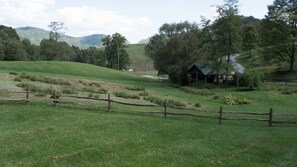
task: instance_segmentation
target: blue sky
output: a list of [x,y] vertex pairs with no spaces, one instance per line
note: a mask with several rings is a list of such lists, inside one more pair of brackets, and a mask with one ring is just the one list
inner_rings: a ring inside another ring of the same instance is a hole
[[[118,32],[125,36],[132,43],[136,43],[141,40],[149,37],[157,33],[160,26],[164,23],[170,23],[183,21],[187,21],[199,23],[200,19],[202,15],[211,19],[216,15],[215,8],[211,6],[223,4],[223,0],[146,0],[148,1],[134,0],[53,0],[0,0],[0,24],[14,27],[33,26],[48,29],[47,26],[51,21],[63,21],[67,27],[66,35],[80,36],[98,33],[111,34]],[[248,16],[253,16],[257,18],[263,18],[267,11],[267,5],[272,4],[273,0],[239,0],[240,10],[240,14]]]

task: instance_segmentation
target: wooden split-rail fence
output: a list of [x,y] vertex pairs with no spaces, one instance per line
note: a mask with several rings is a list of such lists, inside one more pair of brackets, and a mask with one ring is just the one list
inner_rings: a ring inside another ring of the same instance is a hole
[[[293,117],[297,118],[297,114],[293,113],[275,113],[271,107],[268,112],[247,112],[223,111],[222,105],[217,111],[213,110],[199,109],[197,108],[181,107],[169,105],[165,99],[163,105],[149,104],[136,104],[114,100],[112,99],[109,93],[107,99],[103,99],[90,97],[86,97],[74,95],[64,95],[58,94],[55,90],[51,96],[54,106],[58,107],[58,104],[73,105],[93,107],[104,109],[111,113],[112,109],[112,103],[129,106],[140,107],[146,107],[151,109],[155,107],[163,108],[163,111],[137,111],[133,110],[121,109],[117,112],[141,113],[146,114],[155,114],[162,115],[166,118],[169,116],[177,116],[190,117],[211,119],[218,120],[219,124],[222,124],[223,121],[251,121],[266,122],[270,128],[274,124],[297,124],[297,121],[283,121],[285,120],[280,121],[272,120],[277,116],[285,116],[286,118]],[[29,97],[31,93],[27,87],[26,91],[0,91],[6,93],[21,93],[25,94],[25,99],[1,98],[0,97],[0,101],[5,101],[24,102],[29,103],[30,101]],[[108,104],[102,107],[97,104],[88,104],[84,103],[63,101],[62,98],[68,98],[89,100],[102,102],[106,102]],[[185,111],[183,112],[168,112],[168,108]],[[234,117],[237,115],[247,115],[255,117]],[[186,111],[191,111],[192,113],[183,113]],[[256,116],[262,116],[260,118]],[[263,118],[264,115],[267,118]]]

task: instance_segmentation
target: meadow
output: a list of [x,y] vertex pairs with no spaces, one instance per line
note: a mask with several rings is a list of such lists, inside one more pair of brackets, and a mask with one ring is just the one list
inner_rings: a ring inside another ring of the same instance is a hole
[[[0,102],[1,107],[0,112],[0,166],[7,166],[294,166],[297,152],[297,142],[296,125],[276,125],[269,129],[266,123],[224,121],[220,126],[217,120],[213,120],[171,116],[165,119],[164,116],[122,113],[124,106],[115,105],[112,112],[92,107],[65,106],[59,105],[55,108],[49,98],[49,94],[43,98],[32,95],[30,103]],[[192,87],[187,89],[171,85],[165,81],[144,78],[139,74],[125,73],[90,65],[65,62],[0,62],[0,89],[23,90],[16,85],[23,82],[32,84],[43,89],[50,87],[60,90],[71,85],[78,95],[106,98],[107,94],[111,94],[113,99],[135,103],[142,103],[151,104],[142,96],[149,96],[176,101],[192,107],[199,103],[201,108],[218,110],[221,105],[225,111],[234,111],[267,112],[272,107],[275,112],[296,113],[297,86],[293,85],[279,85],[267,83],[261,89],[252,91],[244,91],[233,88],[215,88],[211,89]],[[250,102],[246,105],[229,105],[225,103],[224,98],[227,94],[236,97],[244,97]],[[141,97],[139,99],[128,99],[124,97],[116,97],[115,92],[119,92]],[[27,75],[21,81],[14,81],[23,73]],[[92,92],[88,87],[99,91]],[[1,97],[9,95],[0,93]],[[34,94],[39,94],[38,90]]]

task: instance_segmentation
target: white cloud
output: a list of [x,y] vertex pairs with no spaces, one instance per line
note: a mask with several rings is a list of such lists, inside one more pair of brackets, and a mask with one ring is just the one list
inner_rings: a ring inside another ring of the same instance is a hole
[[63,21],[68,29],[66,33],[67,34],[75,36],[80,36],[94,34],[96,33],[111,34],[118,32],[124,35],[132,42],[136,42],[143,38],[147,38],[147,32],[153,30],[153,22],[147,17],[134,18],[125,16],[121,14],[88,6],[74,7],[66,7],[55,9],[56,0],[30,0],[26,1],[22,0],[0,0],[0,24],[16,27],[27,26],[34,26],[42,28],[46,28],[50,21]]
[[208,11],[203,13],[202,16],[203,16],[210,20],[215,20],[215,17],[216,19],[219,15],[219,13],[217,11],[217,7],[215,6],[211,6],[208,10]]
[[0,0],[0,12],[1,18],[2,18],[0,23],[7,24],[13,26],[22,26],[26,25],[39,26],[45,27],[42,25],[47,23],[45,22],[48,22],[49,16],[49,12],[47,11],[48,7],[54,4],[56,0],[32,0],[28,1],[14,0]]
[[[87,35],[95,33],[99,33],[110,34],[118,32],[124,35],[130,35],[126,37],[132,42],[136,42],[141,39],[137,39],[132,35],[141,34],[136,31],[141,31],[148,27],[152,27],[153,23],[148,17],[135,18],[131,18],[111,11],[102,10],[92,7],[84,6],[82,7],[68,7],[57,10],[56,18],[54,18],[65,22],[68,28],[70,34],[78,36]],[[147,38],[143,36],[137,38]]]

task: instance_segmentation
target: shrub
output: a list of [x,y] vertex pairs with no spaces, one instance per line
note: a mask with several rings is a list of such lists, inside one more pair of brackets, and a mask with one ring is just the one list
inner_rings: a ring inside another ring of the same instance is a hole
[[42,89],[39,87],[35,85],[31,84],[24,83],[21,83],[17,84],[17,87],[22,87],[20,88],[26,89],[28,87],[31,92],[42,92]]
[[125,89],[135,91],[145,91],[145,88],[140,86],[134,86],[132,87],[125,87]]
[[[101,85],[99,83],[95,82],[92,82],[88,83],[88,86],[95,86],[100,87]],[[84,85],[85,85],[85,84],[84,83]]]
[[51,86],[52,87],[47,87],[49,88],[45,89],[44,93],[48,94],[52,94],[54,90],[55,89]]
[[182,91],[190,94],[197,95],[202,95],[204,96],[215,95],[215,93],[210,91],[206,89],[196,90],[198,89],[187,87],[183,87],[179,89]]
[[10,75],[18,75],[18,73],[16,72],[9,72]]
[[160,105],[164,105],[164,100],[160,99],[162,98],[151,96],[147,96],[149,97],[144,97],[144,100],[150,101],[152,103]]
[[216,95],[212,98],[215,100],[221,99],[220,98],[220,96]]
[[105,94],[109,91],[103,88],[100,88],[99,91],[98,89],[96,93],[103,94]]
[[68,86],[64,86],[63,88],[62,86],[61,92],[64,94],[77,94],[77,90],[76,92],[75,88]]
[[170,66],[168,70],[169,80],[172,82],[170,83],[176,84],[180,84],[181,82],[181,77],[182,71],[180,67],[176,66]]
[[149,95],[147,92],[142,92],[138,94],[140,95],[138,96],[142,96],[145,97]]
[[94,97],[94,98],[99,99],[100,97],[100,95],[96,94]]
[[201,108],[201,104],[200,103],[196,103],[195,106],[195,107],[200,108]]
[[253,89],[254,89],[258,88],[261,84],[263,80],[263,75],[255,72],[245,72],[241,77],[240,75],[239,82],[239,86],[242,87],[247,87],[252,90]]
[[167,103],[169,105],[178,106],[182,107],[187,106],[183,103],[178,101],[172,100],[168,100]]
[[230,95],[229,96],[225,96],[224,98],[225,104],[230,105],[243,105],[251,103],[245,98],[241,97],[237,97]]
[[128,94],[124,92],[114,92],[113,94],[117,97],[125,98],[130,99],[139,99],[141,98],[137,95],[134,95]]
[[[149,97],[144,97],[144,100],[150,101],[152,103],[160,105],[164,105],[164,101],[166,100],[160,99],[162,98],[151,96],[147,96]],[[183,103],[178,101],[172,100],[167,100],[167,105],[176,106],[187,106]]]
[[22,78],[18,76],[18,77],[15,78],[14,81],[21,82],[22,82]]
[[286,89],[288,90],[284,90],[280,93],[284,94],[289,95],[294,93],[294,90],[292,90]]
[[82,90],[85,92],[93,93],[106,94],[107,92],[107,90],[103,88],[98,89],[92,88],[83,88]]
[[87,96],[91,98],[92,96],[93,98],[93,94],[91,93]]
[[71,83],[65,80],[61,79],[57,79],[41,76],[36,76],[30,75],[23,73],[19,76],[21,77],[19,78],[26,79],[33,81],[37,81],[51,84],[68,85],[71,85]]

